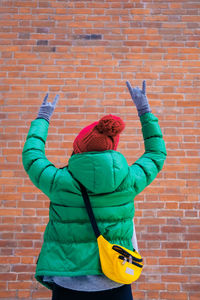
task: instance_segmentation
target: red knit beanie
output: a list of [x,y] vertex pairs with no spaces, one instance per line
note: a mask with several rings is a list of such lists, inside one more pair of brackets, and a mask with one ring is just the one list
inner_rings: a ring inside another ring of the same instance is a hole
[[110,114],[103,117],[97,122],[95,122],[84,128],[83,128],[75,139],[73,145],[73,149],[75,154],[85,152],[95,151],[116,150],[119,140],[119,135],[125,127],[125,125],[121,118]]

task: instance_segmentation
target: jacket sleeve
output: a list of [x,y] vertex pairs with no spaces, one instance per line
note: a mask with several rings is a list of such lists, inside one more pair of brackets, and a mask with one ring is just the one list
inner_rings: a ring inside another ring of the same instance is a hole
[[42,191],[49,197],[51,190],[52,186],[56,173],[58,169],[46,158],[45,153],[45,144],[48,132],[49,123],[44,119],[35,119],[31,124],[23,149],[22,154],[22,160],[24,168],[34,185]]
[[149,185],[155,178],[162,168],[167,155],[165,144],[162,133],[160,127],[158,123],[158,118],[153,115],[155,114],[149,113],[144,113],[140,118],[141,123],[144,142],[145,151],[143,155],[137,160],[136,160],[132,166],[130,166],[130,171],[133,182],[136,195],[143,191],[145,187]]

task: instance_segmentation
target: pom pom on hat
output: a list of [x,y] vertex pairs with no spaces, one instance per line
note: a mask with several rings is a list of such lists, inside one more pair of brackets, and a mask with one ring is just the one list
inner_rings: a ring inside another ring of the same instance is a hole
[[107,115],[101,118],[96,126],[96,127],[100,133],[102,133],[108,136],[113,136],[113,137],[121,133],[125,127],[125,125],[121,118],[120,118],[116,116],[111,115]]
[[121,118],[113,115],[107,115],[103,117],[97,122],[95,122],[84,128],[83,128],[75,139],[73,145],[74,153],[78,153],[94,151],[116,150],[119,140],[119,135],[125,127],[125,125]]

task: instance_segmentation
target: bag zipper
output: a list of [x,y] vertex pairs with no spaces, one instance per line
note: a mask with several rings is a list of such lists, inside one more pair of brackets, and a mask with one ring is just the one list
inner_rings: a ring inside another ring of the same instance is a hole
[[133,256],[129,253],[119,246],[115,245],[113,245],[112,249],[119,253],[128,258],[131,256],[133,258],[131,259],[137,262],[141,262],[142,264],[143,260],[142,258],[140,259]]
[[[144,268],[142,267],[144,266],[137,263],[132,261],[132,264],[135,265],[140,268]],[[118,258],[124,261],[124,256],[119,255]],[[128,261],[127,260],[127,262],[128,262]]]

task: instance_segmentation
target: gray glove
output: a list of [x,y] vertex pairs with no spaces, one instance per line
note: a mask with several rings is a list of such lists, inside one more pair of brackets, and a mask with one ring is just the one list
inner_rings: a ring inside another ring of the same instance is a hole
[[151,112],[150,106],[149,105],[148,100],[146,96],[146,82],[144,79],[142,90],[139,89],[139,87],[133,88],[132,88],[130,83],[129,82],[128,80],[126,83],[128,88],[133,101],[134,101],[135,104],[138,112],[138,115],[139,117],[145,113],[150,112]]
[[41,118],[47,120],[49,123],[50,118],[52,115],[56,106],[57,101],[58,103],[59,95],[56,95],[56,96],[53,101],[52,103],[48,102],[47,101],[48,97],[48,93],[47,93],[43,101],[38,113],[37,119]]

